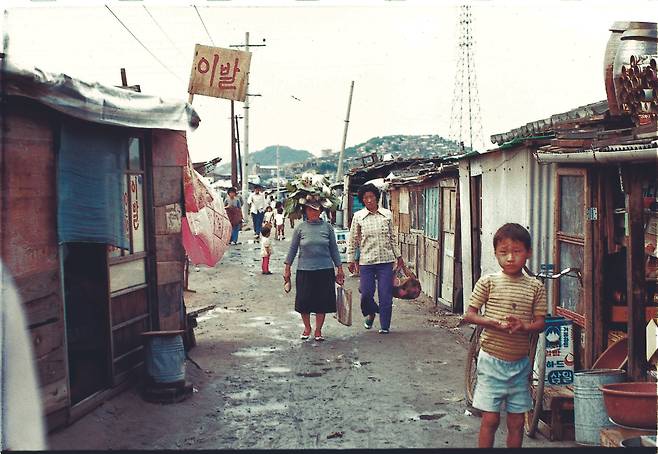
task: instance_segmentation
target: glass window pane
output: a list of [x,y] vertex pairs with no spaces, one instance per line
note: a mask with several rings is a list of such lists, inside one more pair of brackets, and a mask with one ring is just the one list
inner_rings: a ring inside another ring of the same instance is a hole
[[145,262],[144,258],[139,260],[115,264],[110,266],[110,291],[113,292],[146,283],[145,274]]
[[129,170],[138,170],[142,169],[141,160],[141,152],[140,139],[136,138],[129,138]]
[[132,253],[140,252],[144,251],[144,237],[145,233],[144,226],[143,190],[143,175],[132,175],[130,178],[130,185],[131,193],[130,197],[131,203],[131,210],[130,214],[131,218],[131,224],[133,239],[133,248]]
[[418,228],[417,204],[417,192],[415,191],[410,191],[410,208],[411,224],[411,228],[415,229]]
[[584,213],[585,209],[584,204],[584,191],[583,176],[560,176],[560,226],[559,228],[561,232],[578,236],[584,236]]
[[[577,313],[583,314],[582,291],[579,280],[574,277],[564,276],[559,281],[559,306]],[[559,264],[560,270],[570,267],[575,267],[583,270],[583,256],[584,250],[583,246],[570,244],[568,243],[558,242],[560,260]]]

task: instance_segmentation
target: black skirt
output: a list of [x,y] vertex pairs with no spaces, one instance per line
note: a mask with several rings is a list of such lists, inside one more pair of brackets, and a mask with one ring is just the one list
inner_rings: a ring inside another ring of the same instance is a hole
[[334,268],[309,271],[307,270],[297,270],[296,275],[296,284],[295,311],[299,313],[332,313],[336,312],[335,275]]

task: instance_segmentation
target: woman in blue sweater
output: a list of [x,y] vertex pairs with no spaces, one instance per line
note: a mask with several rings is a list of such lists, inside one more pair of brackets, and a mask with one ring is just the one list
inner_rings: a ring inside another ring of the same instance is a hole
[[290,282],[291,274],[291,266],[299,251],[299,259],[296,274],[296,284],[295,311],[300,313],[305,327],[300,339],[307,340],[311,333],[310,314],[315,313],[316,322],[314,334],[315,341],[323,341],[322,329],[326,313],[336,312],[336,298],[334,281],[340,285],[344,284],[344,274],[333,228],[330,224],[320,219],[322,207],[319,201],[312,201],[305,204],[304,209],[306,220],[298,225],[293,232],[291,245],[285,261],[285,267],[283,277],[286,283]]

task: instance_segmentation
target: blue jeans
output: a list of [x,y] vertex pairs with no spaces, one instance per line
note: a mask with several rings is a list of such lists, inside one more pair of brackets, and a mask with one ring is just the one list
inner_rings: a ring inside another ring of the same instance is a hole
[[252,213],[252,217],[255,235],[260,235],[264,217],[264,212],[259,212],[257,213]]
[[[393,262],[379,264],[365,265],[360,266],[361,311],[364,316],[372,315],[376,313],[380,313],[380,321],[381,329],[389,330],[391,321],[392,309],[393,271]],[[377,288],[379,300],[379,306],[374,302],[375,285]]]
[[241,229],[241,224],[239,224],[233,227],[232,228],[231,236],[230,238],[230,242],[236,243],[238,240],[238,236]]

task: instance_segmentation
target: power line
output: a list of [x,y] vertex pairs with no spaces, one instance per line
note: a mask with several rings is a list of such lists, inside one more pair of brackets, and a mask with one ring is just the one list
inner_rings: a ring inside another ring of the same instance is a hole
[[148,9],[146,5],[143,5],[143,7],[146,12],[155,24],[160,30],[162,33],[167,39],[177,53],[182,57],[184,56],[182,54],[173,41],[165,31],[160,25]]
[[162,66],[181,82],[184,81],[179,76],[168,67],[149,49],[139,40],[136,36],[118,17],[110,8],[106,3],[105,6],[108,10],[117,20],[133,37],[158,63]]
[[210,34],[208,29],[205,24],[202,17],[199,12],[196,5],[193,5],[194,8],[197,13],[198,16],[200,21],[208,36],[213,46],[215,46],[215,44]]

